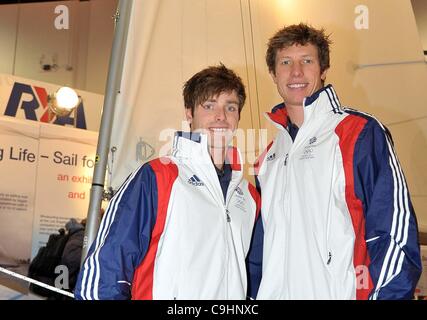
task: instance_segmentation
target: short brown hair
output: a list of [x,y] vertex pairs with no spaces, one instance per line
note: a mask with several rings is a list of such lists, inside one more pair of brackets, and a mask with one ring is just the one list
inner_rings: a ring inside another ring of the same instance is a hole
[[184,104],[186,109],[191,109],[193,116],[195,107],[212,97],[220,94],[223,92],[230,92],[235,91],[239,100],[239,116],[246,98],[245,88],[241,79],[233,70],[226,68],[222,63],[218,66],[211,66],[193,75],[184,85],[183,90]]
[[275,68],[277,51],[296,44],[301,45],[311,44],[317,47],[321,73],[330,67],[329,46],[332,42],[326,34],[324,29],[319,30],[303,23],[296,25],[286,26],[278,31],[276,33],[273,37],[269,39],[267,52],[266,53],[266,62],[270,72],[272,72],[275,76]]

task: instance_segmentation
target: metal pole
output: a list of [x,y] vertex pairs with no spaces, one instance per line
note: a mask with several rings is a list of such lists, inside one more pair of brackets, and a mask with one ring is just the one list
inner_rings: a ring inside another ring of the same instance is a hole
[[103,195],[106,170],[108,159],[109,148],[114,112],[116,97],[119,91],[123,67],[124,53],[126,45],[127,34],[130,20],[130,16],[133,0],[120,0],[118,7],[117,13],[114,17],[116,24],[112,49],[110,59],[109,69],[104,99],[103,110],[99,134],[92,185],[90,195],[90,200],[87,218],[85,234],[83,244],[82,257],[81,264],[83,262],[93,241],[94,241],[99,228],[101,203]]

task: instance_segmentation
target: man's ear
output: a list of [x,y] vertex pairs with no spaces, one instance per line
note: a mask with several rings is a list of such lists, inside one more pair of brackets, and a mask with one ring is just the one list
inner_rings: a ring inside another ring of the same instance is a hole
[[192,113],[192,109],[190,108],[185,108],[185,110],[186,118],[190,126],[191,126],[192,120],[193,118]]
[[325,69],[321,74],[321,80],[324,82],[326,80],[326,76],[329,69]]
[[275,73],[276,72],[270,71],[269,73],[274,83],[277,84],[277,79]]

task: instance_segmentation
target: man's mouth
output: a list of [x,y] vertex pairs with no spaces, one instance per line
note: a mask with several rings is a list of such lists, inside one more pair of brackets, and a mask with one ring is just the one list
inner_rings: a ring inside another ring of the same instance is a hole
[[209,130],[215,133],[224,133],[230,130],[227,128],[218,128],[214,127],[216,128],[209,128]]
[[308,86],[308,83],[295,83],[291,84],[288,84],[287,87],[291,89],[297,89],[304,88]]

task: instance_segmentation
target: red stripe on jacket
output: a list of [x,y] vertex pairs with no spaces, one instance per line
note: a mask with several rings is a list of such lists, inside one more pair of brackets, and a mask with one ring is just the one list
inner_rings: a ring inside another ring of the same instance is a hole
[[335,132],[339,138],[339,145],[341,150],[345,175],[345,192],[346,202],[350,213],[355,235],[353,262],[356,273],[356,299],[361,300],[368,299],[370,293],[373,288],[373,283],[368,269],[370,262],[365,239],[365,221],[362,202],[357,197],[355,193],[354,178],[354,150],[357,140],[367,121],[366,119],[353,115],[349,115],[336,127]]
[[156,176],[158,194],[157,213],[156,222],[152,231],[150,244],[145,257],[136,270],[135,273],[132,286],[132,300],[153,300],[153,279],[155,259],[160,239],[164,229],[172,186],[178,175],[178,169],[176,165],[171,163],[170,159],[162,158],[151,161],[150,164]]
[[261,204],[261,198],[259,193],[255,187],[255,186],[250,183],[248,183],[248,188],[250,193],[256,204],[256,212],[255,221],[257,220],[260,212]]
[[271,141],[268,145],[267,147],[258,158],[255,163],[254,165],[254,169],[255,175],[259,175],[260,171],[259,173],[260,168],[264,161],[266,156],[272,145],[274,141]]

